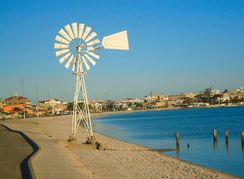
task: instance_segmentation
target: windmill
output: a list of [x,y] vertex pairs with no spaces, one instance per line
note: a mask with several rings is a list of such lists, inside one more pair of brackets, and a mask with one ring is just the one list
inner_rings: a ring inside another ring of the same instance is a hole
[[96,52],[102,49],[129,50],[127,31],[123,31],[104,37],[101,42],[97,37],[97,33],[91,30],[92,28],[82,23],[77,23],[75,22],[71,24],[68,24],[59,30],[55,40],[54,48],[56,49],[56,57],[58,57],[61,64],[65,63],[64,67],[68,69],[72,66],[72,70],[75,77],[75,89],[73,105],[72,126],[72,135],[70,136],[70,140],[76,139],[77,131],[81,122],[86,130],[89,143],[94,139],[88,102],[88,98],[85,81],[85,76],[90,69],[90,64],[96,65],[96,62],[100,57]]

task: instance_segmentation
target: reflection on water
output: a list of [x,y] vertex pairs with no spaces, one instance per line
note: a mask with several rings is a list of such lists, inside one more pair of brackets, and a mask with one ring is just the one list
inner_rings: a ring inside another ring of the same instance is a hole
[[[240,132],[244,130],[244,107],[236,107],[232,108],[196,109],[186,110],[179,110],[135,113],[116,115],[105,117],[95,120],[94,130],[109,136],[155,149],[177,149],[174,151],[170,151],[163,154],[174,157],[194,163],[202,165],[236,175],[244,177],[244,142],[241,142],[240,137]],[[217,140],[213,140],[213,130],[215,127],[218,131],[218,136]],[[176,131],[178,131],[180,135],[179,145],[176,144]],[[226,129],[228,129],[228,141],[226,138]]]
[[217,145],[217,140],[213,140],[213,144],[214,150],[216,150],[218,146]]

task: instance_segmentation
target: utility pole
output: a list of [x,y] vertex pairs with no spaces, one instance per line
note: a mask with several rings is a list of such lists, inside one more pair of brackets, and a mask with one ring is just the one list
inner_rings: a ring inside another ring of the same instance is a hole
[[[21,80],[22,93],[23,97],[25,97],[24,90],[24,82],[25,81]],[[26,101],[24,100],[23,104],[23,108],[24,112],[23,110],[24,114],[23,117],[25,120],[25,105]]]
[[108,113],[108,90],[106,93],[106,110]]
[[49,99],[50,95],[49,97],[50,93],[49,88],[47,88],[48,99],[49,101]]

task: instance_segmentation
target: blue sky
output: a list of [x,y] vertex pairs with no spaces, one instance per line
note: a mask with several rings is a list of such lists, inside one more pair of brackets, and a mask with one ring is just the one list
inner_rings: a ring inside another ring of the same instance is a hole
[[54,97],[69,100],[73,99],[74,79],[72,73],[59,64],[54,54],[53,43],[58,30],[68,23],[81,22],[91,26],[98,34],[100,39],[104,36],[126,29],[128,30],[130,47],[129,51],[104,50],[100,51],[101,58],[95,67],[90,70],[86,78],[89,95],[92,99],[105,98],[108,91],[109,98],[142,97],[148,94],[152,90],[154,94],[172,94],[182,92],[199,91],[210,86],[221,89],[230,88],[236,88],[244,85],[244,1],[220,0],[112,0],[101,1],[63,0],[59,1],[51,0],[28,1],[24,0],[0,0],[0,98],[4,98],[14,94],[22,94],[21,85],[23,79],[25,95],[35,102],[36,98],[36,85],[38,89],[38,100],[45,99],[49,93],[49,97]]

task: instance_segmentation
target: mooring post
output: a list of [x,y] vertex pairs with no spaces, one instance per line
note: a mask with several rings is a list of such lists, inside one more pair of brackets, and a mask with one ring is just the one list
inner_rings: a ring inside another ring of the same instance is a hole
[[225,131],[225,141],[227,145],[229,141],[228,142],[229,136],[229,132],[227,128]]
[[176,139],[176,149],[179,150],[180,146],[180,135],[177,131],[175,135]]
[[217,129],[213,129],[213,138],[214,142],[217,142]]
[[242,151],[244,151],[244,132],[241,132],[241,141]]

